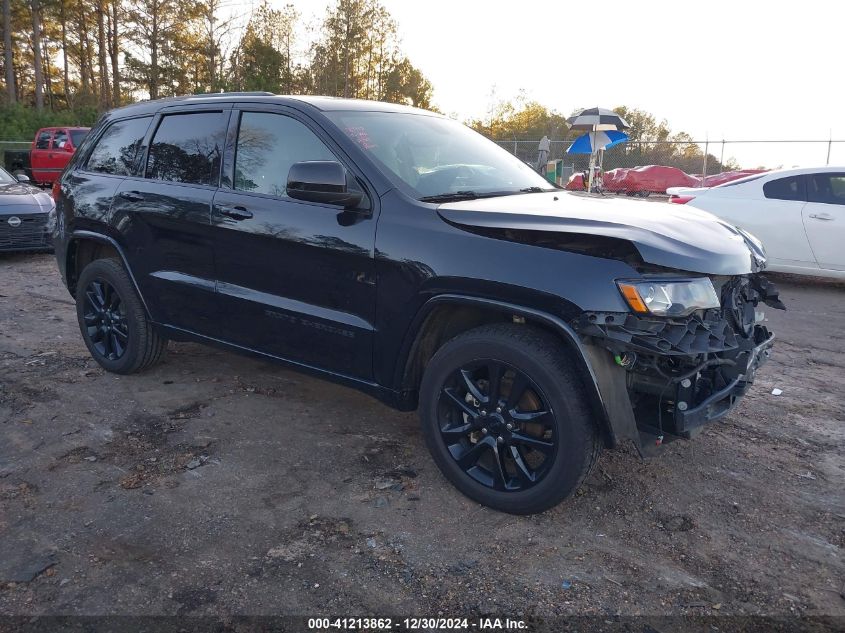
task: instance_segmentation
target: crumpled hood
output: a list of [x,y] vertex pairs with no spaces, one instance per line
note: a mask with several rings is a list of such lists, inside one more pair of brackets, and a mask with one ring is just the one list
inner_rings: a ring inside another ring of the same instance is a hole
[[50,194],[28,183],[12,183],[0,184],[0,215],[36,213],[41,212],[48,213],[53,206],[53,200]]
[[735,275],[756,272],[765,264],[764,252],[755,239],[707,212],[674,204],[628,200],[612,197],[598,198],[561,191],[478,199],[446,203],[437,208],[439,215],[451,224],[483,228],[542,231],[611,237],[629,241],[634,245],[645,262],[680,270],[718,275]]

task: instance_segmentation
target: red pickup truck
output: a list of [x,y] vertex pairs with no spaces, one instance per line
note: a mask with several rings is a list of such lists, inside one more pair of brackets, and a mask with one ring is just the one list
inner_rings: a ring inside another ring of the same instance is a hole
[[90,129],[86,127],[51,127],[40,129],[36,134],[30,150],[16,151],[5,151],[4,160],[6,169],[16,174],[23,173],[29,177],[34,183],[42,185],[50,185],[57,179]]

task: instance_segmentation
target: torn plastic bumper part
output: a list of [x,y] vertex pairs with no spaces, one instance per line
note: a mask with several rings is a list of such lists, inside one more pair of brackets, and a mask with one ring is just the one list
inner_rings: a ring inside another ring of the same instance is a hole
[[773,285],[765,281],[745,278],[716,279],[721,297],[721,308],[700,310],[685,318],[667,318],[626,313],[585,313],[573,324],[590,350],[591,362],[602,370],[596,372],[601,394],[610,423],[612,444],[621,439],[633,439],[642,453],[673,439],[692,437],[701,426],[721,418],[731,410],[753,382],[756,371],[769,355],[775,337],[762,325],[763,313],[757,310],[759,302],[782,308]]
[[682,406],[688,401],[684,398],[693,398],[696,392],[690,380],[686,387],[684,381],[680,382],[675,396],[674,419],[674,431],[676,435],[684,436],[694,429],[724,416],[738,403],[739,399],[753,382],[755,371],[767,360],[775,337],[770,333],[768,338],[748,352],[748,362],[744,372],[735,378],[726,386],[706,397],[692,408]]

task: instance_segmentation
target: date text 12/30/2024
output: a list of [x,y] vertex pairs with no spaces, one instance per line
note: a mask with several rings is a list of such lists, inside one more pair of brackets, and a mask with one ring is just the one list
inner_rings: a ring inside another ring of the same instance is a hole
[[338,630],[380,631],[451,630],[457,631],[490,630],[515,631],[524,630],[528,627],[522,619],[485,617],[477,618],[436,618],[416,617],[402,618],[339,617],[335,618],[308,618],[308,629],[315,632]]

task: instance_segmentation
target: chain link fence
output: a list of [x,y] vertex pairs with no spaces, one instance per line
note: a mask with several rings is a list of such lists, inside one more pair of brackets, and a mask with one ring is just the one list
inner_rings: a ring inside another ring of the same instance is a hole
[[[707,176],[738,169],[772,169],[798,166],[845,165],[845,140],[823,140],[793,141],[770,140],[740,141],[729,140],[680,142],[676,141],[630,141],[606,150],[603,161],[603,171],[649,165],[661,165],[679,168],[690,175]],[[552,140],[548,161],[562,160],[565,177],[588,169],[589,155],[565,153],[573,141]],[[20,153],[30,150],[32,140],[0,140],[0,165],[10,171],[19,168]],[[524,161],[536,166],[539,140],[511,139],[496,139],[495,142]]]
[[[647,142],[631,141],[616,146],[604,152],[603,171],[608,171],[618,168],[630,168],[648,165],[660,165],[678,168],[691,175],[708,176],[739,169],[772,169],[798,166],[845,165],[845,140],[830,140],[789,141],[773,140],[739,141],[726,140],[710,141],[651,141]],[[573,141],[552,140],[548,161],[563,160],[563,173],[568,174],[588,169],[590,155],[565,153]],[[529,164],[536,166],[539,140],[495,139],[496,143]]]

